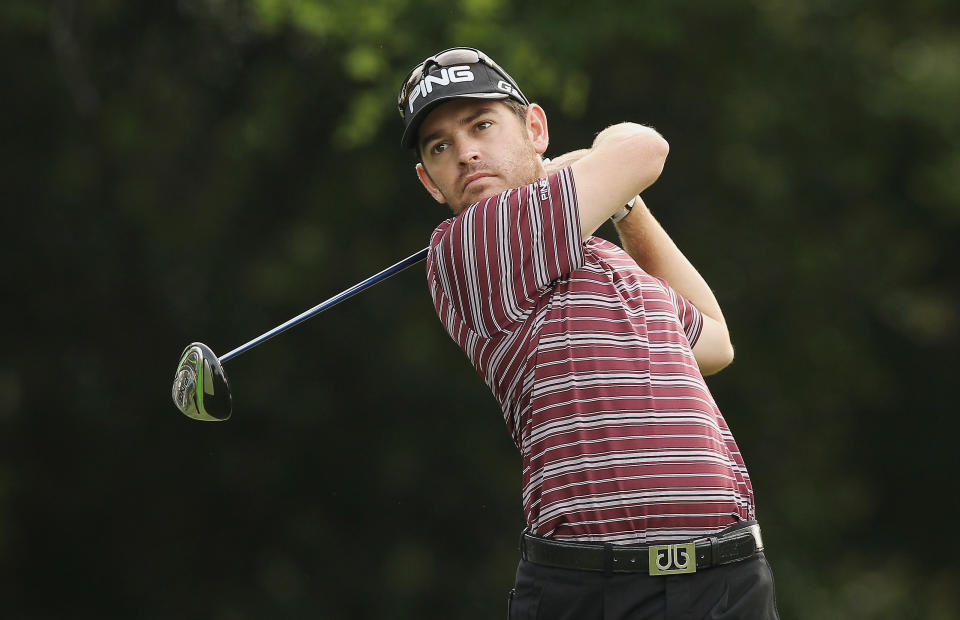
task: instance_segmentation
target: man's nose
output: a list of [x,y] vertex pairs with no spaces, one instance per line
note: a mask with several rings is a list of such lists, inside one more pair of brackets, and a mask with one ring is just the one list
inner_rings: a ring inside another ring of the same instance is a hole
[[469,163],[478,161],[480,158],[479,144],[474,140],[469,138],[458,140],[458,154],[459,158],[462,163]]

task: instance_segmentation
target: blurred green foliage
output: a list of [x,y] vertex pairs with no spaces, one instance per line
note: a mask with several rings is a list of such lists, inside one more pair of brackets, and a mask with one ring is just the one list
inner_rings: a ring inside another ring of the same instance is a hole
[[6,0],[0,9],[3,242],[6,342],[0,354],[0,579],[3,617],[280,618],[502,618],[520,531],[519,462],[491,396],[437,322],[419,269],[407,272],[227,365],[234,386],[235,418],[223,425],[201,425],[180,416],[169,401],[169,384],[181,347],[199,338],[221,353],[420,248],[446,212],[432,203],[414,179],[411,156],[400,151],[395,90],[410,67],[426,55],[456,44],[478,45],[502,63],[551,117],[552,155],[588,145],[595,132],[622,119],[652,124],[671,141],[671,159],[646,200],[718,293],[737,345],[737,362],[709,382],[748,459],[784,618],[954,618],[960,616],[958,546],[952,534],[958,503],[955,399],[960,209],[960,5],[943,0],[906,3],[821,0],[657,3],[458,1],[185,0],[157,3]]

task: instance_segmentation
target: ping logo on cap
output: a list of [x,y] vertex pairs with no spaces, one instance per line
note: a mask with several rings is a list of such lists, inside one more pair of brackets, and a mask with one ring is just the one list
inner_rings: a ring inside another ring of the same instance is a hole
[[426,75],[410,92],[408,98],[408,109],[409,113],[413,113],[414,101],[419,97],[425,98],[433,92],[434,86],[447,86],[452,83],[467,82],[474,81],[475,77],[468,65],[457,65],[459,66],[444,67],[440,68],[439,74]]
[[498,89],[507,93],[515,96],[522,99],[522,96],[517,89],[502,79],[498,81],[497,86]]

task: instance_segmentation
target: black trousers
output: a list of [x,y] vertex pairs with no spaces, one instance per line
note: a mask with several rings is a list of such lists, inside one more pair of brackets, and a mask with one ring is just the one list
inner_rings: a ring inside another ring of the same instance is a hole
[[685,620],[718,619],[778,620],[772,571],[764,555],[760,553],[748,559],[687,574],[662,576],[628,573],[605,574],[600,572],[553,568],[521,560],[518,568],[515,588],[510,592],[508,620]]

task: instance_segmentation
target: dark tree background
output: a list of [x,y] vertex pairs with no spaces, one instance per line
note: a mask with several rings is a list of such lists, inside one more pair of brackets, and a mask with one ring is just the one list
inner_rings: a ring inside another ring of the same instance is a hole
[[0,615],[9,618],[503,618],[521,525],[519,460],[493,399],[434,316],[421,267],[410,270],[227,365],[234,388],[235,418],[221,425],[188,421],[170,403],[171,378],[182,347],[198,339],[222,353],[424,246],[433,227],[447,215],[416,184],[411,156],[400,151],[394,91],[410,66],[429,53],[456,44],[479,45],[499,61],[550,114],[553,155],[588,145],[596,131],[628,119],[656,126],[672,144],[666,171],[645,199],[718,293],[738,349],[735,365],[708,381],[748,459],[784,618],[960,618],[956,383],[960,193],[960,4],[946,0],[866,3],[852,0],[530,3],[501,1],[187,0],[159,3],[6,0],[0,7],[4,341],[0,354]]

